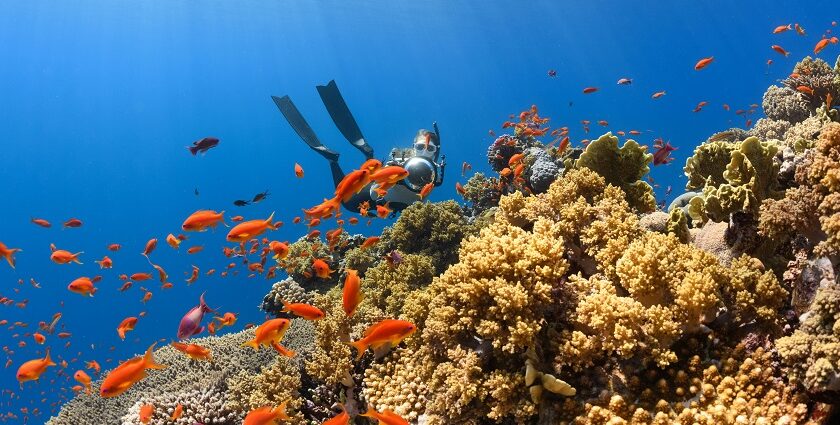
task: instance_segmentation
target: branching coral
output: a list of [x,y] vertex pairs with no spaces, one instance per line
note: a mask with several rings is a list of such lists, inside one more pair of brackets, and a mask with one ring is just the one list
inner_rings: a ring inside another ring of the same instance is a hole
[[[226,402],[230,396],[223,386],[201,390],[197,389],[183,392],[158,394],[152,393],[142,396],[128,411],[121,419],[121,425],[142,425],[139,416],[140,406],[148,404],[154,406],[154,412],[147,425],[192,425],[196,423],[211,424],[229,424],[241,422],[245,415],[245,410],[227,407]],[[170,419],[180,403],[182,411],[181,416],[175,420]],[[95,422],[100,424],[104,422]]]
[[393,265],[383,261],[375,267],[368,269],[364,277],[362,287],[364,288],[365,302],[378,306],[390,317],[401,317],[403,313],[403,307],[413,292],[430,284],[434,275],[434,267],[430,257],[420,254],[409,254],[402,256],[402,262]]
[[589,143],[585,150],[574,164],[575,168],[587,167],[604,177],[607,183],[622,188],[627,194],[627,201],[634,208],[640,212],[650,212],[655,209],[656,203],[652,187],[640,179],[649,172],[649,165],[653,159],[653,155],[646,152],[646,147],[640,145],[632,140],[627,140],[619,149],[617,137],[608,133]]

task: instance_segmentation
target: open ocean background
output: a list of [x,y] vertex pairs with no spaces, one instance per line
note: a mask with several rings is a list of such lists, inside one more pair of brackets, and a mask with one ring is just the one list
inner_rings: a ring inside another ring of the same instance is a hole
[[[465,160],[477,171],[487,171],[486,150],[508,115],[536,105],[554,128],[569,126],[573,144],[611,130],[643,130],[636,140],[649,146],[659,136],[678,147],[673,164],[653,168],[659,199],[671,200],[683,188],[682,166],[694,147],[716,131],[746,124],[734,111],[759,103],[766,87],[789,74],[794,63],[812,50],[815,37],[831,25],[828,13],[836,1],[430,1],[147,1],[1,2],[0,15],[0,242],[21,248],[16,271],[0,263],[0,295],[29,302],[25,309],[0,305],[0,319],[27,322],[28,328],[0,328],[0,344],[14,351],[11,365],[0,371],[0,413],[41,410],[29,423],[42,423],[70,396],[73,372],[89,360],[99,360],[104,372],[160,338],[173,339],[180,319],[204,291],[210,307],[241,314],[235,329],[264,320],[257,307],[272,283],[260,277],[248,280],[241,264],[239,276],[203,276],[211,267],[221,272],[230,261],[220,252],[227,229],[189,235],[178,253],[163,242],[168,233],[179,234],[182,221],[197,209],[226,210],[226,218],[241,213],[246,219],[265,218],[273,211],[286,223],[271,239],[293,241],[307,232],[305,225],[292,225],[292,218],[334,191],[326,163],[299,140],[269,97],[289,94],[325,144],[341,152],[344,169],[358,166],[364,158],[337,132],[314,87],[335,79],[363,132],[381,159],[395,146],[408,146],[417,130],[438,121],[448,166],[445,184],[430,195],[433,202],[457,197],[454,188]],[[137,283],[128,292],[119,292],[119,273],[154,272],[140,253],[153,236],[160,240],[151,260],[168,270],[175,287],[164,292],[157,281]],[[52,347],[53,359],[75,359],[62,376],[52,367],[39,383],[29,382],[20,389],[14,374],[21,362],[42,356],[44,347]],[[23,335],[62,311],[61,328],[73,335],[67,340],[49,336],[43,347]],[[102,274],[95,298],[84,298],[65,289],[74,278]],[[49,243],[73,252],[82,251],[83,265],[55,265],[50,260]],[[221,144],[203,156],[193,157],[184,147],[205,136],[219,137]],[[122,318],[147,312],[124,342],[114,332]],[[231,203],[268,189],[272,195],[260,204],[239,209]],[[773,27],[798,21],[810,35],[771,34]],[[368,228],[363,221],[354,230],[367,235],[376,234],[393,220],[377,220]],[[73,216],[85,221],[83,228],[61,230],[61,223]],[[700,73],[693,69],[697,59],[714,55],[715,61]],[[203,274],[192,287],[184,283],[194,263]],[[94,261],[108,254],[115,268],[101,271]],[[45,230],[30,223],[30,217],[48,218],[54,226]],[[154,298],[143,306],[141,285],[153,290]],[[304,180],[293,177],[295,161],[307,171]],[[792,53],[788,59],[770,50],[777,43]],[[186,247],[204,244],[204,252],[187,256]],[[592,120],[591,132],[584,135],[580,120]],[[105,250],[110,242],[124,245],[116,254]],[[700,100],[710,102],[701,113],[691,112]],[[616,86],[622,76],[634,79],[632,86]],[[581,94],[587,85],[601,88],[596,94]],[[653,101],[650,94],[663,89],[668,95]],[[41,283],[41,290],[29,286],[30,277]],[[607,129],[594,124],[607,119]]]

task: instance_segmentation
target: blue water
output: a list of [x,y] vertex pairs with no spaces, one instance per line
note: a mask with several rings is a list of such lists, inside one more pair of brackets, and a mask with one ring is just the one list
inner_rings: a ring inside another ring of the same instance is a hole
[[[213,209],[260,219],[274,211],[287,224],[270,238],[293,241],[307,230],[290,219],[333,192],[326,164],[306,148],[282,118],[269,96],[289,94],[323,141],[341,152],[345,169],[358,165],[363,158],[336,131],[313,86],[335,79],[366,136],[382,158],[394,146],[409,144],[417,129],[438,121],[449,167],[446,184],[432,193],[431,200],[453,199],[463,160],[486,172],[485,149],[507,116],[536,104],[554,127],[569,125],[573,141],[595,137],[605,130],[643,130],[641,144],[662,137],[678,147],[673,164],[653,169],[661,198],[667,185],[675,186],[673,197],[684,184],[681,168],[695,146],[715,131],[745,124],[733,111],[758,102],[767,86],[788,74],[795,61],[809,53],[821,33],[829,27],[831,1],[660,2],[566,1],[400,2],[380,0],[299,2],[110,2],[3,2],[0,6],[0,200],[0,242],[22,249],[16,271],[0,263],[0,295],[30,302],[26,308],[0,307],[0,319],[28,322],[28,329],[0,330],[0,341],[14,351],[10,368],[0,370],[0,385],[7,390],[0,398],[0,413],[39,408],[43,413],[31,422],[42,423],[56,408],[55,401],[71,396],[72,373],[84,365],[72,362],[62,377],[54,367],[37,382],[19,387],[13,374],[22,362],[42,355],[42,347],[21,335],[61,310],[61,326],[73,336],[65,341],[48,335],[54,358],[98,360],[106,370],[157,340],[174,338],[179,320],[205,290],[210,306],[241,314],[237,327],[264,318],[256,307],[272,283],[262,278],[203,276],[189,288],[183,281],[192,264],[221,271],[231,261],[220,254],[226,230],[191,235],[177,253],[162,242],[167,233],[179,233],[182,220],[196,209]],[[176,287],[163,292],[156,281],[147,282],[155,297],[144,307],[139,283],[125,293],[118,291],[120,273],[153,272],[139,252],[152,236],[161,240],[151,259],[167,269]],[[72,294],[65,287],[78,276],[104,275],[94,299]],[[64,249],[83,252],[83,265],[55,265],[49,259],[51,242]],[[184,146],[207,135],[221,138],[221,144],[202,157],[192,157]],[[123,317],[148,312],[123,343],[114,330]],[[269,189],[272,196],[258,205],[238,209],[230,202]],[[799,21],[810,34],[770,34],[775,26]],[[84,220],[83,228],[60,230],[60,223],[73,216]],[[100,271],[94,261],[107,254],[114,260],[115,269]],[[716,61],[700,72],[692,69],[697,59],[713,55]],[[52,229],[42,229],[28,222],[33,215],[53,221]],[[389,221],[375,220],[373,227],[357,226],[360,233],[375,234]],[[293,178],[294,161],[307,171],[303,181]],[[205,245],[205,251],[189,257],[184,251],[190,245]],[[792,53],[787,59],[769,49],[778,43]],[[105,248],[108,243],[122,243],[122,251],[110,254]],[[591,134],[583,134],[580,120],[593,121]],[[620,77],[633,78],[632,87],[615,85]],[[690,112],[703,99],[710,104],[700,113]],[[822,57],[836,56],[838,47],[829,45]],[[582,95],[585,86],[600,87],[596,94]],[[651,100],[652,92],[666,90],[664,98]],[[41,290],[29,286],[30,277],[41,283]],[[605,129],[593,123],[603,119],[611,124]]]

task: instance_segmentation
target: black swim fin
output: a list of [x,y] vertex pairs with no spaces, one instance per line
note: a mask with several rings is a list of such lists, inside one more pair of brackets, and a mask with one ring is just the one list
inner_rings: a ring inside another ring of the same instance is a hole
[[342,96],[334,80],[331,80],[327,85],[316,87],[322,100],[337,128],[352,145],[358,149],[369,159],[373,157],[373,150],[367,143],[357,123]]
[[333,162],[337,161],[339,157],[339,153],[328,148],[321,143],[312,129],[288,96],[278,97],[272,96],[273,100],[290,125],[303,141],[311,148],[330,161]]

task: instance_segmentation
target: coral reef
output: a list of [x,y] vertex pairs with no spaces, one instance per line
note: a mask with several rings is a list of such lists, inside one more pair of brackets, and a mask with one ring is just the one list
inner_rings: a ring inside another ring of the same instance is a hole
[[281,313],[283,307],[283,301],[290,303],[303,303],[312,304],[315,293],[306,291],[296,282],[290,277],[286,278],[273,284],[271,288],[264,298],[260,308],[264,311],[276,317],[285,317],[285,313]]
[[464,186],[464,198],[468,203],[467,208],[470,216],[475,217],[498,205],[501,195],[501,191],[497,188],[499,183],[495,177],[488,178],[481,172],[473,174]]
[[[144,395],[128,409],[127,413],[119,420],[122,425],[141,425],[139,414],[140,406],[151,403],[155,408],[154,413],[147,425],[192,425],[198,422],[209,425],[214,424],[229,424],[240,423],[244,417],[244,411],[225,407],[231,395],[223,385],[202,390],[198,389],[180,392]],[[170,419],[179,403],[182,407],[182,416],[175,420]]]
[[263,367],[257,374],[241,371],[227,379],[227,402],[225,408],[232,411],[245,412],[265,406],[276,406],[285,401],[288,413],[292,411],[290,423],[305,424],[304,418],[299,411],[302,403],[298,390],[301,386],[300,368],[299,361],[285,357],[277,357],[273,364]]

